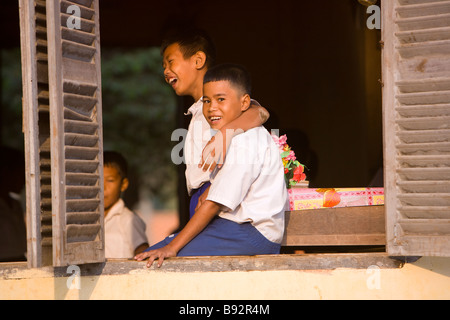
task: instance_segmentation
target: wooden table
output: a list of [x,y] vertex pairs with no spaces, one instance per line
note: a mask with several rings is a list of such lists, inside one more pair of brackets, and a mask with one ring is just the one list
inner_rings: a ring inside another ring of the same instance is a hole
[[349,246],[386,245],[384,204],[376,206],[345,207],[341,208],[326,208],[286,212],[285,232],[282,246]]

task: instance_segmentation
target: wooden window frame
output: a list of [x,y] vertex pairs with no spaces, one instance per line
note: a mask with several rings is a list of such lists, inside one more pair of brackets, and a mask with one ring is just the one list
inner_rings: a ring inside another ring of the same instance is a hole
[[[401,101],[402,89],[413,90],[419,83],[402,79],[402,71],[399,66],[406,68],[407,63],[400,61],[401,57],[411,54],[410,48],[399,43],[398,37],[406,34],[399,34],[398,23],[408,23],[408,19],[414,22],[409,16],[422,9],[432,13],[440,9],[419,0],[382,0],[382,39],[383,47],[382,60],[384,156],[385,190],[385,206],[381,209],[386,220],[386,233],[384,241],[387,245],[387,254],[396,256],[427,255],[450,256],[450,243],[448,231],[449,219],[421,219],[405,221],[404,215],[398,209],[400,204],[398,190],[402,189],[398,178],[402,171],[398,155],[398,104],[409,105]],[[37,77],[39,67],[32,63],[39,52],[39,48],[30,44],[36,43],[36,20],[29,18],[34,8],[34,1],[42,4],[44,0],[20,0],[23,83],[24,126],[27,176],[32,178],[27,184],[28,262],[29,267],[39,267],[49,263],[49,258],[43,258],[42,246],[38,242],[42,240],[42,229],[40,213],[42,208],[42,192],[40,182],[36,179],[42,167],[39,131],[39,116],[35,111],[40,107],[39,103],[48,98],[49,103],[61,105],[61,79],[61,59],[54,55],[48,60],[50,73],[44,81],[49,83],[49,96],[39,96],[40,90]],[[88,0],[75,0],[68,2],[61,0],[47,0],[47,6],[55,15],[48,25],[52,30],[48,49],[53,52],[59,52],[61,43],[53,40],[61,38],[59,25],[51,22],[59,22],[61,10],[54,10],[62,1],[66,5],[73,2],[82,4]],[[52,262],[56,267],[75,263],[104,262],[104,236],[100,240],[103,247],[97,248],[102,253],[97,260],[70,259],[71,249],[65,254],[60,248],[67,247],[64,243],[64,236],[59,239],[54,247],[53,256],[67,255],[64,259],[58,258]],[[98,185],[101,191],[98,195],[100,206],[99,212],[103,212],[103,188],[101,151],[97,157],[99,178]],[[432,85],[443,85],[445,89],[450,80],[450,71],[444,69],[444,74],[436,81],[432,81]],[[66,230],[64,225],[65,217],[60,218],[58,214],[51,212],[57,229]],[[446,200],[449,196],[448,183],[444,181],[442,192],[437,192],[436,200],[441,196]],[[444,49],[444,54],[448,54],[447,50],[450,37],[438,43],[432,43]],[[427,54],[432,54],[437,47],[433,46],[413,55],[422,55],[425,60]],[[52,205],[65,212],[64,205],[60,198],[52,200]],[[64,195],[64,191],[52,182],[52,194]],[[444,116],[448,116],[449,101],[439,102],[443,109]],[[97,115],[101,117],[101,96],[98,90],[97,103]],[[97,69],[100,65],[99,46],[99,34],[96,38],[97,53]],[[369,242],[382,243],[378,230]],[[60,181],[64,173],[56,171],[52,176],[54,181]],[[97,14],[96,23],[98,33],[98,0],[92,0]],[[415,68],[421,73],[425,65],[413,65],[413,61],[409,68]],[[54,140],[52,144],[52,150],[65,148]],[[100,121],[98,132],[100,152],[102,142]],[[437,158],[448,162],[449,152],[444,152],[443,156]],[[444,26],[439,32],[447,35],[449,26]],[[52,167],[58,166],[61,162],[53,157]],[[288,213],[289,222],[296,218],[292,213]],[[101,214],[101,234],[103,234],[103,214]],[[60,128],[50,134],[55,135],[61,134]],[[405,225],[413,225],[412,229],[406,232]],[[365,209],[380,212],[380,208]],[[450,1],[442,1],[443,6],[448,5]],[[432,230],[438,225],[438,234]],[[349,212],[356,209],[346,209],[341,211]],[[444,205],[439,210],[450,209]],[[431,23],[440,20],[430,18]],[[334,214],[339,214],[339,210],[332,210]],[[99,86],[101,76],[97,73]],[[424,230],[419,225],[422,221]],[[84,249],[80,252],[82,258]]]

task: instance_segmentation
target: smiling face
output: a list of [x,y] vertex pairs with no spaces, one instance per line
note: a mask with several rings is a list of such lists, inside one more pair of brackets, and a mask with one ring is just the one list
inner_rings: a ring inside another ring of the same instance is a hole
[[202,84],[203,76],[206,71],[204,54],[203,52],[199,52],[188,58],[185,58],[178,43],[175,43],[168,46],[165,50],[163,56],[163,65],[165,81],[172,87],[178,96],[192,96],[196,101],[202,96]]
[[250,98],[248,94],[243,94],[242,91],[233,86],[229,81],[224,80],[222,81],[214,81],[205,83],[203,87],[203,113],[212,129],[218,130],[241,115],[242,112],[249,108],[250,102]]

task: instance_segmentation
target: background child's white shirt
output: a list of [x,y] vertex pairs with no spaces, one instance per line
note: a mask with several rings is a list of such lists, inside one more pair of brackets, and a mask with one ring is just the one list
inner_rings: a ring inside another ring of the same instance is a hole
[[265,128],[261,126],[247,131],[233,138],[224,164],[220,170],[213,172],[211,180],[211,185],[207,199],[220,204],[226,207],[224,211],[220,212],[219,216],[239,223],[249,222],[269,240],[276,243],[281,243],[284,231],[284,220],[286,205],[288,200],[287,191],[284,179],[284,171],[279,151],[271,136]]
[[127,208],[123,200],[119,199],[113,206],[105,217],[104,226],[105,224],[105,258],[122,258],[126,259],[134,257],[134,250],[140,245],[148,242],[146,235],[146,225],[138,215]]
[[186,182],[189,195],[193,190],[197,189],[211,178],[209,171],[204,172],[201,168],[198,168],[198,164],[201,162],[202,152],[208,141],[212,138],[210,130],[210,126],[203,114],[203,101],[200,99],[189,108],[187,114],[192,114],[192,118],[189,125],[184,148],[184,155],[186,166]]

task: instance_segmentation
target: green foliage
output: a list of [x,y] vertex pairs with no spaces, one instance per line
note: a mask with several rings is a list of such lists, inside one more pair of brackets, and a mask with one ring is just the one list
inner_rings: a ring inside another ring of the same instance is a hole
[[2,141],[0,143],[23,150],[24,140],[22,132],[22,88],[21,65],[21,57],[20,48],[14,48],[12,49],[5,49],[1,50],[1,55],[0,59],[1,65],[1,118],[2,122],[0,126],[2,130],[1,135]]
[[128,160],[131,171],[135,172],[139,179],[140,186],[152,195],[153,201],[157,207],[174,208],[176,203],[176,169],[170,158],[171,150],[175,142],[171,142],[171,135],[176,125],[176,100],[172,89],[165,83],[161,64],[162,60],[158,48],[125,50],[117,49],[102,49],[102,74],[103,130],[104,148],[121,152]]
[[[103,129],[104,149],[115,150],[123,153],[129,163],[130,171],[138,177],[138,188],[142,188],[151,195],[154,205],[159,208],[169,208],[174,209],[176,205],[176,167],[172,162],[170,156],[171,149],[176,142],[170,142],[171,135],[176,125],[176,100],[173,91],[164,81],[161,64],[162,60],[158,48],[134,49],[116,49],[102,48],[102,75]],[[20,48],[1,50],[1,81],[2,143],[16,148],[23,149],[22,119],[22,89]]]

